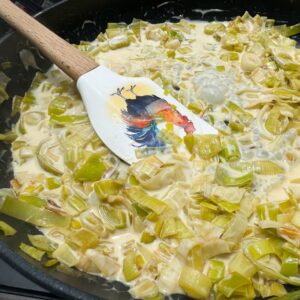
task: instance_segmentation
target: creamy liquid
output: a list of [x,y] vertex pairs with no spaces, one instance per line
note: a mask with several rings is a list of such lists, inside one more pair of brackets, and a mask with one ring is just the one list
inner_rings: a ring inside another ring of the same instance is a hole
[[[254,88],[253,83],[241,75],[238,68],[238,62],[232,65],[226,72],[220,73],[210,70],[216,66],[226,64],[215,55],[220,49],[220,44],[211,36],[204,34],[203,29],[206,24],[205,22],[195,22],[196,27],[189,36],[190,41],[185,43],[193,50],[188,55],[192,57],[197,61],[196,72],[183,64],[166,62],[160,55],[155,47],[160,47],[154,41],[143,38],[142,43],[132,43],[130,46],[106,52],[100,52],[96,57],[97,62],[121,74],[131,76],[145,76],[144,71],[149,66],[162,72],[171,72],[173,80],[179,84],[185,79],[185,84],[193,88],[197,72],[204,72],[198,79],[199,86],[205,89],[209,83],[215,88],[220,88],[220,93],[224,93],[224,98],[221,104],[227,101],[237,99],[237,91],[247,88]],[[33,92],[38,102],[27,111],[37,111],[44,112],[44,121],[35,126],[26,126],[27,133],[17,139],[24,141],[33,148],[37,148],[42,141],[50,139],[57,139],[64,134],[65,128],[51,128],[45,125],[49,119],[47,112],[49,102],[53,97],[51,90],[47,91],[43,90],[43,84]],[[287,199],[288,195],[286,189],[291,180],[300,175],[300,167],[297,165],[289,171],[289,165],[283,162],[287,172],[282,179],[277,176],[263,177],[256,184],[256,195],[261,197],[261,202]],[[15,177],[22,183],[28,182],[36,176],[42,174],[53,177],[40,167],[36,156],[28,159],[21,159],[18,149],[13,152],[13,165]],[[110,278],[124,281],[121,265],[123,260],[122,245],[132,240],[139,242],[140,234],[130,228],[118,231],[110,235],[109,242],[115,246],[114,258],[116,257],[120,266],[120,270]],[[192,162],[187,162],[185,173],[186,183],[189,188],[191,183],[189,179],[198,174],[200,170],[194,171]],[[179,293],[183,292],[177,283],[162,287],[164,294]],[[57,79],[51,74],[58,68],[54,67],[47,73],[49,83],[55,84],[65,77],[62,73]],[[171,185],[159,191],[151,192],[155,196],[167,196],[175,186]],[[42,196],[50,195],[59,200],[61,189],[56,190],[40,192]],[[155,242],[145,246],[152,254],[157,248],[159,243],[157,239]],[[78,99],[75,108],[77,112],[85,110]],[[184,263],[177,256],[175,265],[178,270]],[[220,122],[222,124],[222,113],[217,104],[216,108],[217,116],[219,110]],[[212,168],[203,174],[213,174],[216,165],[212,164]],[[181,211],[178,215],[187,223],[186,215]],[[264,186],[269,180],[271,183],[268,191]],[[46,234],[50,231],[47,229],[41,229]],[[62,241],[52,237],[55,242]],[[97,40],[91,44],[97,46]],[[238,144],[241,148],[245,148],[242,144]],[[179,189],[184,192],[184,186]],[[255,161],[255,152],[253,157]],[[134,281],[129,284],[134,284]]]

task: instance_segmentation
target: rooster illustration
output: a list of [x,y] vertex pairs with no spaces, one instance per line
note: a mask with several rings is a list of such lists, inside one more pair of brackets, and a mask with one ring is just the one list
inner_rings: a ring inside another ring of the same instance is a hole
[[174,107],[165,100],[154,95],[146,95],[140,96],[134,93],[135,85],[130,87],[129,91],[135,96],[135,99],[127,99],[121,94],[124,88],[118,89],[114,95],[118,95],[124,99],[127,107],[121,111],[122,118],[127,125],[127,136],[135,142],[134,146],[138,148],[145,147],[162,147],[166,146],[164,141],[158,136],[159,129],[156,123],[162,120],[183,128],[186,134],[194,132],[195,130],[193,123],[185,116],[180,114]]

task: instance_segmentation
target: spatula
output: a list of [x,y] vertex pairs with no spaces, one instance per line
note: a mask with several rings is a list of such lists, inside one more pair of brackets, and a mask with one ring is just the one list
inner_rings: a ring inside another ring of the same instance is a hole
[[[182,137],[189,133],[206,134],[217,134],[217,130],[211,126],[169,95],[165,95],[163,89],[148,78],[138,77],[124,77],[98,64],[24,12],[8,0],[0,0],[0,17],[31,41],[41,52],[76,82],[84,103],[91,123],[95,131],[108,148],[123,160],[130,164],[136,161],[141,156],[154,153],[172,151],[168,139],[161,133],[167,122],[173,124],[174,133]],[[117,103],[120,108],[116,109]]]

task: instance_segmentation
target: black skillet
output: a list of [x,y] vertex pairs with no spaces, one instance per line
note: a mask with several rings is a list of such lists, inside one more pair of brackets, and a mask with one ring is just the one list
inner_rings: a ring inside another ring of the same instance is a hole
[[[169,20],[176,22],[180,17],[198,20],[229,20],[247,10],[252,14],[258,13],[273,18],[283,23],[291,24],[300,22],[300,0],[253,0],[249,1],[227,0],[198,0],[170,1],[166,2],[161,0],[131,0],[127,1],[117,0],[65,0],[38,15],[38,19],[47,26],[72,43],[77,43],[81,40],[93,40],[100,31],[104,30],[106,22],[116,22],[123,21],[130,23],[133,17],[153,22],[158,22]],[[33,226],[0,214],[0,218],[15,227],[18,231],[14,237],[6,238],[0,235],[0,257],[26,276],[63,299],[82,299],[86,300],[97,299],[131,299],[126,286],[118,282],[109,282],[104,279],[84,274],[74,270],[63,273],[53,269],[47,269],[23,254],[18,248],[20,242],[28,242],[26,234],[38,232]],[[34,55],[40,70],[47,70],[52,63],[45,59],[22,37],[16,33],[11,32],[0,39],[0,68],[12,79],[8,85],[7,90],[10,96],[10,100],[0,105],[0,132],[7,131],[18,118],[10,118],[11,105],[11,97],[16,94],[23,95],[28,88],[36,71],[34,68],[25,69],[20,59],[19,51],[23,49],[29,49]],[[9,181],[13,175],[11,167],[11,155],[9,151],[9,145],[0,144],[0,187],[9,187]],[[10,68],[3,70],[3,63],[8,61],[12,63]],[[187,297],[175,295],[173,299],[186,299]],[[4,275],[0,269],[0,277]],[[300,295],[292,299],[300,299]]]

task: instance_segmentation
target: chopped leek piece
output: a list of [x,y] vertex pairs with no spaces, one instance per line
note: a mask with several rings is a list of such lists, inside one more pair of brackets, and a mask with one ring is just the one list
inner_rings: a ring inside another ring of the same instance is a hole
[[103,254],[99,251],[92,249],[87,249],[86,254],[92,261],[103,275],[104,276],[108,277],[114,274],[121,269],[115,258],[108,256],[109,254],[108,252]]
[[217,284],[217,291],[229,298],[230,297],[234,294],[235,291],[242,287],[244,287],[251,284],[251,280],[237,273],[232,273],[226,277]]
[[21,194],[18,198],[18,200],[29,203],[29,204],[42,208],[46,206],[46,202],[45,200],[33,195],[31,195]]
[[29,256],[38,261],[41,261],[43,256],[44,256],[45,252],[45,251],[40,250],[34,247],[28,245],[24,243],[21,243],[19,247],[21,250]]
[[68,236],[68,240],[69,240],[73,243],[78,246],[82,249],[93,248],[99,244],[99,241],[97,235],[89,230],[82,228],[81,229],[74,231]]
[[50,119],[54,124],[63,126],[68,124],[72,124],[87,123],[88,121],[88,117],[85,115],[51,115],[51,117]]
[[194,148],[195,140],[194,135],[192,134],[187,134],[186,136],[185,134],[184,141],[185,145],[189,152],[192,153]]
[[46,179],[47,187],[49,190],[53,190],[59,188],[61,185],[58,179],[53,177],[50,177]]
[[196,146],[195,144],[196,149],[195,149],[197,154],[202,158],[204,159],[208,159],[213,157],[218,154],[221,150],[221,146],[219,138],[217,135],[197,135],[196,137],[195,135],[195,140]]
[[[287,293],[287,292],[282,284],[279,283],[275,281],[269,281],[265,280],[263,281],[257,280],[253,280],[253,285],[256,291],[257,290],[258,291],[260,295],[264,298],[272,296],[277,296],[276,299],[277,300],[281,299],[283,298],[277,298],[284,295]],[[271,299],[275,300],[273,297]]]
[[270,266],[263,262],[254,258],[249,252],[247,246],[244,250],[244,252],[246,256],[258,269],[258,270],[262,272],[268,276],[278,279],[286,283],[297,286],[300,286],[300,281],[299,277],[289,277],[285,276],[278,271],[274,269]]
[[193,268],[197,270],[202,270],[203,268],[204,263],[203,262],[202,248],[201,245],[196,245],[189,251],[188,256],[188,260]]
[[292,255],[286,252],[285,252],[282,258],[281,270],[280,273],[288,277],[293,276],[297,276],[298,274],[298,267],[299,262],[298,258],[293,257]]
[[155,240],[155,236],[145,231],[144,231],[141,236],[141,242],[145,244],[147,244],[151,243]]
[[31,92],[27,92],[23,98],[22,101],[22,103],[29,107],[36,102],[36,97],[32,95],[32,93]]
[[243,132],[244,130],[244,125],[241,124],[241,123],[233,121],[229,121],[229,125],[230,129],[234,132]]
[[132,30],[132,31],[136,37],[137,37],[140,42],[141,38],[141,29],[143,26],[143,25],[142,21],[138,21],[134,22],[129,25],[129,29]]
[[244,110],[236,104],[230,101],[226,104],[226,105],[230,112],[238,118],[244,125],[248,126],[253,122],[254,118],[252,115]]
[[300,210],[297,210],[294,214],[292,219],[291,222],[292,224],[299,228],[300,228]]
[[13,117],[18,113],[20,112],[21,108],[21,106],[23,98],[20,96],[16,96],[18,95],[14,96],[12,106],[11,112],[11,116]]
[[94,153],[89,156],[83,163],[75,168],[74,173],[74,179],[77,181],[96,181],[101,179],[106,169],[106,167],[102,160],[102,155],[100,154]]
[[110,48],[114,50],[117,49],[129,46],[131,41],[130,40],[127,34],[124,34],[115,36],[114,37],[109,39],[109,44]]
[[223,23],[213,23],[215,22],[208,24],[204,27],[204,33],[209,34],[207,35],[211,35],[213,34],[217,31],[221,30],[225,30],[226,27],[225,26]]
[[97,195],[100,200],[104,200],[108,199],[109,196],[112,196],[117,195],[124,186],[125,185],[121,182],[116,180],[111,179],[107,179],[95,183],[94,185],[94,189]]
[[196,102],[191,102],[187,105],[188,109],[189,109],[195,113],[196,114],[198,114],[202,112],[203,111],[203,107],[200,103]]
[[299,259],[300,259],[300,249],[293,245],[289,243],[284,243],[282,246],[283,249]]
[[14,131],[10,131],[5,133],[0,134],[0,141],[1,141],[5,142],[10,143],[14,142],[17,137],[16,133]]
[[126,281],[129,282],[137,278],[141,275],[141,273],[137,266],[137,257],[136,253],[132,252],[128,252],[130,253],[127,253],[123,261],[123,274]]
[[266,239],[261,239],[249,245],[247,249],[248,249],[249,254],[255,259],[259,259],[264,256],[269,254],[273,254],[275,250],[270,240]]
[[152,210],[154,212],[158,215],[162,214],[165,209],[167,208],[167,204],[155,198],[150,196],[144,192],[141,188],[137,187],[131,187],[124,190],[127,197],[133,202]]
[[70,223],[70,217],[66,216],[63,216],[48,210],[44,208],[40,208],[30,204],[26,202],[19,201],[16,199],[10,197],[6,197],[3,201],[3,203],[0,207],[0,212],[10,216],[35,225],[43,227],[68,227]]
[[191,153],[196,153],[203,159],[209,159],[217,155],[221,150],[221,145],[220,141],[219,136],[215,135],[208,135],[210,134],[204,135],[189,134],[184,137],[184,141],[187,148]]
[[243,162],[234,162],[229,164],[231,168],[243,172],[253,172],[262,175],[273,175],[280,174],[284,173],[284,169],[275,163],[271,161],[265,160],[259,160],[261,161]]
[[9,97],[8,93],[6,92],[6,88],[1,82],[0,87],[0,104],[8,99]]
[[54,251],[54,247],[51,244],[51,243],[47,237],[43,235],[32,235],[28,234],[28,238],[33,246],[41,250],[45,251],[50,252]]
[[239,159],[241,155],[240,152],[239,148],[235,140],[233,139],[226,139],[222,140],[222,149],[220,153],[220,155],[226,159],[226,161],[234,161]]
[[243,276],[247,278],[251,278],[257,271],[257,269],[245,256],[242,252],[238,252],[229,263],[228,269],[230,273],[238,273]]
[[275,135],[279,135],[286,131],[288,127],[289,123],[289,118],[286,116],[282,114],[283,107],[279,106],[274,106],[269,113],[268,117],[265,123],[265,128],[271,133]]
[[56,259],[51,259],[47,261],[43,264],[44,267],[49,268],[54,266],[58,264],[58,260]]
[[64,264],[69,267],[72,267],[79,263],[80,257],[76,251],[70,247],[67,243],[61,243],[58,247],[53,253],[53,257],[57,259],[60,262]]
[[192,238],[194,235],[192,231],[188,228],[187,227],[180,218],[175,218],[176,228],[176,235],[175,233],[174,238],[181,239],[185,239]]
[[271,220],[275,221],[277,220],[277,216],[279,213],[279,208],[273,203],[265,203],[267,204],[263,204],[257,205],[256,210],[257,214],[259,219],[263,221],[264,220]]
[[55,152],[54,154],[55,149],[59,148],[59,145],[50,141],[46,141],[41,143],[38,149],[37,154],[37,158],[39,163],[44,170],[55,175],[62,175],[63,171],[60,165],[59,164],[58,159]]
[[290,36],[296,35],[300,33],[300,23],[297,23],[297,24],[290,26],[286,26],[285,24],[280,26],[275,26],[275,29],[279,30],[281,34],[282,34],[289,37]]
[[217,67],[216,65],[216,70],[219,72],[224,72],[225,70],[225,66],[223,65],[218,65]]
[[64,96],[60,96],[55,98],[50,102],[50,103],[48,107],[48,113],[50,116],[57,115],[61,115],[66,112],[67,109],[71,107],[71,102],[72,100],[68,97]]
[[219,281],[224,277],[225,271],[225,267],[224,262],[220,261],[221,260],[212,259],[211,261],[210,259],[210,263],[208,271],[208,276],[214,284],[215,283]]
[[218,165],[217,170],[216,168],[215,178],[217,182],[221,185],[229,187],[232,186],[242,187],[251,184],[253,180],[253,173],[247,173],[240,176],[230,176],[228,170],[224,166]]
[[85,200],[81,197],[75,194],[74,194],[70,196],[62,203],[62,206],[72,215],[77,215],[87,209],[87,204]]
[[140,298],[149,300],[149,299],[153,300],[154,297],[154,299],[159,295],[159,291],[157,286],[155,282],[151,280],[147,279],[146,279],[142,281],[133,286],[130,290],[131,294],[136,298]]
[[127,224],[127,220],[125,212],[121,209],[116,208],[105,205],[100,204],[98,208],[99,214],[104,226],[111,230],[117,229],[121,229],[126,228]]
[[207,299],[210,293],[211,288],[212,284],[211,280],[200,272],[193,268],[186,266],[182,269],[179,280],[179,285],[184,291],[187,295],[193,298],[198,299],[203,299],[203,298]]
[[[213,224],[219,227],[226,228],[228,224],[232,218],[230,215],[219,215],[215,217],[212,221]],[[237,211],[239,207],[236,207],[236,209]],[[224,209],[224,206],[223,207]]]
[[164,220],[160,231],[160,236],[162,239],[167,238],[173,236],[177,233],[176,222],[174,218],[172,218]]
[[13,236],[17,231],[11,226],[5,222],[4,221],[0,221],[0,232],[4,232],[2,233],[6,236]]
[[227,52],[225,53],[224,53],[220,56],[221,60],[226,61],[224,62],[233,61],[239,60],[239,54],[236,52]]

